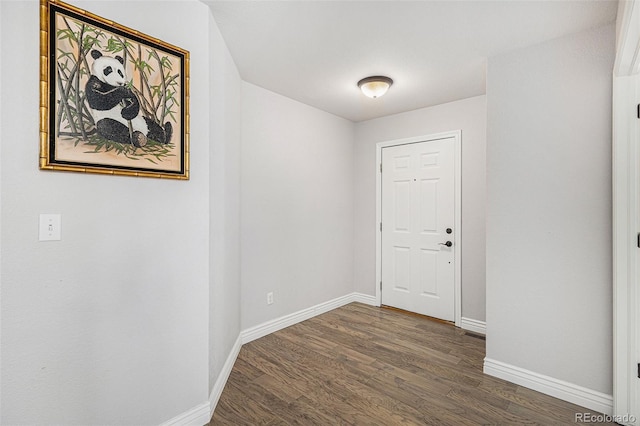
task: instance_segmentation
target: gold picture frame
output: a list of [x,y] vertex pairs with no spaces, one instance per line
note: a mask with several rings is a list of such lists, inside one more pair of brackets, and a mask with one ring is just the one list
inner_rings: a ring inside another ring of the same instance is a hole
[[40,169],[189,180],[189,52],[185,50],[57,0],[40,0]]

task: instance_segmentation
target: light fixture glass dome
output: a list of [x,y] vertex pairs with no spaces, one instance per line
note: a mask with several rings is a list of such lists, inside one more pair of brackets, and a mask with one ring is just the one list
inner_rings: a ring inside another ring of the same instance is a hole
[[377,98],[385,94],[393,83],[393,81],[391,78],[383,76],[372,76],[363,79],[359,81],[357,85],[366,96],[372,98]]

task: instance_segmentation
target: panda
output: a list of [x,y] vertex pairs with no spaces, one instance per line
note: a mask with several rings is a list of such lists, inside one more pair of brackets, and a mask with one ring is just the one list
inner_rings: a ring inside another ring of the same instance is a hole
[[147,117],[140,115],[140,105],[137,97],[132,90],[126,87],[124,60],[120,55],[115,57],[103,56],[99,50],[92,50],[91,55],[94,60],[91,70],[91,75],[85,87],[86,97],[99,135],[106,139],[124,144],[132,144],[136,147],[146,146],[148,138],[164,144],[171,142],[172,130],[171,122],[166,122],[163,127]]

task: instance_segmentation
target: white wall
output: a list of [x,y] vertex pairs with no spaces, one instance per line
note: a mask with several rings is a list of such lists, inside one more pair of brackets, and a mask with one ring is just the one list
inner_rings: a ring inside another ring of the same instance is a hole
[[210,216],[209,242],[210,246],[210,283],[209,306],[210,313],[209,322],[210,335],[209,344],[209,387],[210,393],[240,332],[240,172],[241,80],[238,72],[213,18],[209,14],[210,42],[210,98],[211,102],[210,121],[211,142],[210,157],[210,196],[209,200]]
[[[1,61],[13,63],[11,69],[2,69],[0,190],[1,204],[1,372],[2,424],[159,424],[207,402],[211,385],[230,349],[230,336],[239,334],[238,251],[238,162],[239,78],[215,28],[207,7],[196,1],[167,1],[151,12],[149,2],[77,1],[73,4],[191,51],[191,180],[181,181],[38,171],[38,94],[39,10],[37,1],[2,2]],[[38,216],[41,212],[62,214],[62,242],[37,242]],[[211,101],[211,91],[224,87],[215,96]]]
[[[241,252],[242,288],[242,328],[245,329],[299,310],[351,293],[353,289],[353,236],[352,232],[353,214],[353,123],[247,83],[242,84]],[[266,292],[274,292],[274,304],[266,305]]]
[[607,394],[612,392],[611,141],[611,111],[612,69],[614,54],[614,26],[608,26],[491,58],[488,63],[487,106],[488,116],[487,177],[487,358]]
[[375,295],[375,236],[377,231],[376,214],[376,143],[409,137],[426,135],[462,129],[462,317],[485,321],[485,196],[486,100],[485,95],[363,122],[356,123],[355,146],[354,189],[355,202],[354,211],[354,291]]

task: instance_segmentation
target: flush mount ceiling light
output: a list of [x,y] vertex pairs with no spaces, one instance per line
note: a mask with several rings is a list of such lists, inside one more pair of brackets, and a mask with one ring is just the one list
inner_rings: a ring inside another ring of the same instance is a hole
[[372,76],[364,78],[357,83],[358,87],[359,87],[365,96],[372,98],[377,98],[385,94],[389,88],[393,84],[393,80],[391,78],[384,76]]

